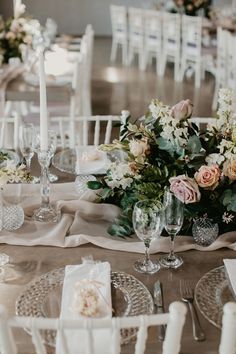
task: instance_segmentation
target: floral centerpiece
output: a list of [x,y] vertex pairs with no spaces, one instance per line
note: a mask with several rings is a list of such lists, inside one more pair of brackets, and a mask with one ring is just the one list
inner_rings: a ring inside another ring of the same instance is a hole
[[232,92],[223,88],[219,95],[219,103],[218,118],[215,125],[207,127],[205,132],[201,133],[196,124],[192,123],[190,118],[193,111],[192,103],[188,100],[182,101],[172,108],[155,99],[151,103],[145,117],[133,124],[130,121],[130,115],[128,111],[122,111],[121,122],[120,139],[115,141],[111,144],[100,146],[105,151],[121,150],[127,155],[124,161],[111,163],[106,175],[101,181],[94,181],[88,182],[89,188],[96,190],[100,201],[111,203],[119,206],[122,210],[121,215],[109,229],[109,234],[123,237],[132,234],[132,212],[135,201],[149,199],[158,204],[162,202],[165,189],[169,187],[172,192],[185,204],[185,221],[182,233],[190,234],[192,223],[194,218],[206,216],[218,223],[221,233],[236,229],[236,129],[233,124],[232,97]]
[[26,167],[23,163],[19,166],[17,166],[13,163],[11,161],[7,161],[7,163],[5,167],[0,168],[0,187],[8,183],[28,183],[32,181],[32,177],[31,175],[26,168]]
[[0,16],[0,63],[8,63],[10,58],[16,57],[22,60],[22,53],[27,46],[32,46],[34,37],[39,36],[41,31],[40,24],[37,20],[26,17],[23,16],[25,12],[25,4],[17,4],[14,10],[14,17],[9,18],[5,22]]
[[209,16],[209,13],[211,9],[211,5],[212,1],[210,0],[174,0],[168,3],[169,11],[173,12],[177,12],[184,13],[191,16],[196,16],[199,10],[203,9],[206,16]]

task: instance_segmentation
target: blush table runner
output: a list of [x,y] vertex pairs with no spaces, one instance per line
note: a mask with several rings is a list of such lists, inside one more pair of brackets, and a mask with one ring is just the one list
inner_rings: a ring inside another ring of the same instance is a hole
[[[19,229],[13,232],[2,230],[0,233],[0,243],[4,243],[13,245],[32,246],[41,245],[45,246],[66,247],[76,247],[88,243],[107,249],[131,252],[144,253],[144,243],[135,236],[131,238],[121,239],[117,237],[112,237],[107,233],[107,229],[112,222],[119,214],[120,210],[117,206],[108,204],[97,204],[93,202],[95,196],[93,191],[88,191],[81,196],[76,192],[75,183],[51,184],[51,200],[61,211],[62,217],[58,223],[43,223],[32,221],[33,210],[39,206],[40,200],[40,185],[24,184],[20,185],[21,191],[21,203],[25,212],[25,220],[23,226]],[[236,231],[220,235],[214,243],[207,247],[203,247],[196,244],[191,236],[177,236],[175,240],[175,250],[178,252],[194,249],[202,251],[213,251],[225,247],[236,251]],[[151,253],[164,252],[169,252],[170,244],[169,237],[161,237],[151,243]],[[16,193],[19,193],[19,185],[6,185],[4,188],[4,195],[8,192],[12,194],[17,187]]]

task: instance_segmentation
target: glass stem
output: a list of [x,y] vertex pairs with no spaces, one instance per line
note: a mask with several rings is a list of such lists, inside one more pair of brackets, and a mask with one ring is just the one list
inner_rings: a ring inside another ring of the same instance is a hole
[[172,259],[175,257],[174,250],[174,241],[175,235],[170,235],[171,245],[170,249],[169,258]]
[[42,166],[41,183],[41,201],[42,207],[48,207],[49,203],[50,187],[50,182],[48,176],[48,167],[44,166],[43,168]]
[[144,259],[145,264],[148,264],[150,262],[149,251],[150,246],[150,242],[151,241],[148,240],[144,241],[145,249],[145,261]]
[[29,156],[25,157],[26,167],[27,167],[27,171],[30,172],[31,162],[31,157],[27,157]]

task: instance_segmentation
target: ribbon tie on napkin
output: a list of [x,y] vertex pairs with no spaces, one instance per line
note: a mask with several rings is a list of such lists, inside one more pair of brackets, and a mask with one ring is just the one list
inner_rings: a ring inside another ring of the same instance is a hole
[[[85,262],[80,265],[68,265],[65,269],[65,275],[62,294],[61,309],[60,319],[74,319],[84,317],[84,318],[93,317],[98,318],[111,317],[112,313],[111,296],[111,291],[110,264],[106,262],[97,263]],[[86,353],[86,347],[88,344],[88,333],[83,329],[78,330],[66,330],[65,333],[69,354],[79,354]],[[108,344],[109,339],[111,336],[110,330],[106,329],[96,329],[90,338],[96,354],[97,353],[111,354],[109,352],[110,347]],[[59,336],[58,335],[56,346],[56,354],[63,354],[62,347]],[[84,316],[86,314],[89,316]]]

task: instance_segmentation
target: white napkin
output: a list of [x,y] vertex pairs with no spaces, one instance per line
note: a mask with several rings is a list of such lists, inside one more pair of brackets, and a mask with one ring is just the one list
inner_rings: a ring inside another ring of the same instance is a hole
[[[80,285],[84,288],[89,287],[88,282],[95,281],[100,284],[99,291],[97,292],[95,287],[91,286],[99,296],[98,311],[96,318],[107,317],[111,317],[112,313],[111,296],[110,264],[108,262],[92,263],[87,261],[80,265],[68,265],[65,269],[65,275],[63,287],[61,306],[61,312],[60,317],[66,319],[74,319],[84,317],[75,310],[75,293]],[[69,354],[85,354],[88,343],[88,338],[84,330],[65,330]],[[110,354],[109,338],[111,338],[111,334],[109,330],[105,329],[97,329],[93,333],[93,340],[95,351],[94,353],[99,353]],[[63,354],[59,336],[58,335],[56,345],[56,354]]]
[[95,146],[80,146],[76,148],[76,174],[89,174],[98,173],[100,174],[105,173],[107,165],[107,154],[103,152],[98,150]]
[[223,259],[224,263],[228,277],[230,281],[231,286],[235,296],[236,296],[236,259]]

